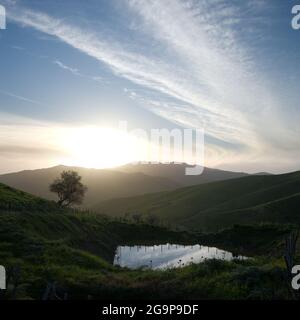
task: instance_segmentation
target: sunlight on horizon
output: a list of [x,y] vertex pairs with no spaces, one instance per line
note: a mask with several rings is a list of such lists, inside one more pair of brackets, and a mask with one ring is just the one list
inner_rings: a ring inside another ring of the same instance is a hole
[[115,167],[136,161],[140,158],[142,150],[146,149],[142,142],[127,133],[123,131],[107,127],[82,127],[80,128],[76,128],[68,129],[62,137],[61,146],[70,155],[62,160],[61,158],[61,163],[71,166],[77,166],[89,168],[104,168]]
[[175,147],[160,144],[152,140],[152,136],[145,131],[138,129],[134,132],[129,132],[119,129],[107,127],[88,126],[83,127],[63,129],[60,135],[59,149],[64,150],[65,155],[59,159],[59,163],[69,166],[75,166],[100,169],[105,168],[112,168],[131,163],[138,163],[142,162],[153,163],[172,163],[170,162],[197,164],[191,151],[185,150],[185,156],[179,145]]

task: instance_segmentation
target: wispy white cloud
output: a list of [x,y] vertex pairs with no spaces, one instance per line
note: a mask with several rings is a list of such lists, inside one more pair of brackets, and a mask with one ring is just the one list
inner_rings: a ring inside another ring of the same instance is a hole
[[[185,65],[175,67],[171,64],[165,61],[158,59],[149,58],[136,53],[124,50],[121,45],[112,41],[106,41],[103,35],[85,31],[80,29],[75,26],[67,25],[57,19],[52,18],[45,14],[34,12],[30,10],[21,10],[10,11],[10,18],[23,25],[29,26],[51,35],[54,35],[62,41],[87,54],[109,65],[115,73],[132,81],[140,85],[156,90],[197,107],[201,107],[202,111],[208,114],[211,112],[222,114],[224,118],[234,118],[230,115],[226,114],[225,105],[221,109],[209,95],[201,90],[202,85],[207,87],[207,78],[196,82],[194,76],[190,74],[190,70],[187,70]],[[235,125],[242,129],[240,122],[237,118]],[[222,138],[226,140],[227,138],[223,132]],[[221,132],[223,123],[219,123]]]
[[109,82],[107,80],[100,76],[94,76],[86,75],[80,72],[78,69],[68,66],[59,60],[54,60],[53,63],[57,65],[62,69],[71,72],[74,76],[78,76],[86,79],[95,81],[101,84],[109,84]]
[[69,72],[76,76],[78,76],[86,79],[95,81],[102,84],[108,84],[109,82],[107,80],[100,76],[92,76],[86,75],[82,73],[76,68],[75,68],[68,66],[59,60],[54,60],[53,62],[54,64],[59,66],[60,68]]
[[16,50],[22,51],[25,50],[23,47],[15,45],[13,45],[10,47]]
[[[131,18],[132,31],[146,37],[149,44],[160,48],[160,56],[154,56],[147,53],[147,49],[136,51],[135,47],[106,38],[105,31],[97,31],[79,28],[76,24],[72,25],[43,13],[14,6],[9,13],[10,19],[22,25],[33,28],[54,37],[109,66],[115,74],[143,87],[159,93],[158,98],[154,99],[147,94],[141,95],[130,93],[132,97],[167,119],[186,126],[204,127],[207,133],[218,140],[244,147],[244,152],[238,155],[253,161],[267,159],[268,154],[280,154],[288,159],[290,155],[281,151],[287,146],[289,151],[299,148],[299,143],[293,137],[293,131],[280,117],[280,101],[269,88],[268,79],[260,71],[253,56],[251,45],[240,36],[239,30],[245,28],[243,21],[247,18],[239,7],[222,0],[207,1],[183,0],[129,0],[124,2]],[[262,10],[265,1],[258,1],[247,5],[249,10]],[[59,62],[60,67],[77,75],[78,70]],[[220,159],[220,145],[210,152],[215,154],[215,159]],[[224,145],[222,156],[227,153]],[[174,99],[177,103],[172,103],[169,99]],[[233,158],[237,153],[227,156]]]
[[0,160],[1,164],[0,173],[4,173],[12,171],[35,168],[40,168],[41,165],[46,166],[56,165],[62,159],[66,156],[65,152],[58,143],[64,130],[62,125],[31,119],[6,113],[0,113]]
[[[299,163],[292,158],[300,154],[296,151],[300,146],[300,141],[296,142],[297,131],[291,123],[282,117],[285,105],[281,103],[280,96],[269,88],[269,82],[275,80],[260,72],[261,66],[257,64],[253,49],[247,33],[247,29],[255,26],[255,37],[262,37],[263,32],[251,22],[249,11],[256,12],[255,18],[260,19],[258,12],[265,9],[270,10],[270,5],[263,1],[256,1],[252,4],[246,3],[247,10],[243,11],[244,7],[235,6],[231,2],[222,0],[210,1],[163,1],[129,0],[129,5],[132,11],[138,15],[137,22],[141,30],[151,38],[158,42],[160,46],[172,52],[173,61],[176,61],[175,68],[178,63],[188,71],[189,77],[186,82],[196,85],[188,90],[191,97],[197,93],[196,99],[189,105],[184,106],[184,111],[173,107],[167,108],[158,107],[158,112],[165,113],[168,118],[176,118],[194,126],[198,119],[204,119],[204,125],[207,131],[215,137],[244,146],[244,150],[239,149],[232,155],[243,161],[262,163],[265,159],[267,164],[270,154],[277,155],[278,161],[289,162],[294,162],[296,168]],[[221,158],[217,151],[214,158],[222,164],[229,160],[232,149],[224,147],[225,155]],[[211,111],[208,118],[200,111],[203,107]],[[199,91],[204,98],[199,100]],[[182,116],[190,113],[190,116]]]
[[0,94],[2,94],[18,100],[32,104],[41,105],[42,105],[41,103],[35,100],[13,93],[2,90],[0,90]]
[[59,60],[56,60],[52,62],[57,65],[61,68],[70,72],[75,75],[80,75],[79,70],[75,68],[70,67],[66,65],[60,61]]

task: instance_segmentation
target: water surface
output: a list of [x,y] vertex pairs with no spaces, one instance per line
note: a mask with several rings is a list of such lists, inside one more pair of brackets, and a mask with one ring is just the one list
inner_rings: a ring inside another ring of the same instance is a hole
[[198,244],[196,245],[188,245],[188,246],[173,244],[161,244],[163,245],[145,246],[118,246],[114,259],[114,265],[118,265],[122,267],[127,267],[131,269],[143,268],[162,269],[182,267],[192,263],[200,263],[209,259],[216,259],[229,261],[233,259],[246,259],[242,256],[235,256],[230,252],[213,247],[202,246]]

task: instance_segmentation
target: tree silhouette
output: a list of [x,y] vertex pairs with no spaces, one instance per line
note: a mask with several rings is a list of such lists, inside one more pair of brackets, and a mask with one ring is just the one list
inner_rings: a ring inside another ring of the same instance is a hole
[[142,219],[142,214],[136,213],[132,215],[132,218],[135,223],[140,223]]
[[77,172],[73,171],[63,171],[60,178],[56,179],[50,186],[50,191],[57,194],[59,199],[57,203],[61,207],[68,207],[72,204],[81,204],[87,190],[86,186],[82,184],[81,179],[82,179]]
[[159,218],[155,215],[150,213],[150,215],[149,213],[146,217],[146,222],[151,225],[158,225],[159,221]]

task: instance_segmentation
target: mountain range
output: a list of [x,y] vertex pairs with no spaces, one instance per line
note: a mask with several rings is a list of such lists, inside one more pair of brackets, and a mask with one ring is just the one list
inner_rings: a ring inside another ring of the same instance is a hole
[[[17,192],[11,194],[10,187],[17,188],[22,200],[17,202],[24,207],[30,209],[32,199],[30,195],[23,196],[24,191],[39,197],[51,200],[55,199],[55,195],[49,192],[49,184],[65,170],[75,170],[81,175],[89,190],[86,196],[84,206],[93,209],[93,211],[111,216],[121,217],[139,214],[141,216],[156,216],[160,221],[183,226],[189,229],[208,231],[216,231],[237,224],[253,224],[270,222],[275,223],[300,223],[300,171],[278,175],[262,174],[250,175],[205,168],[202,176],[191,177],[184,175],[184,165],[129,165],[110,170],[89,169],[74,167],[58,166],[46,169],[30,170],[0,176],[0,182],[7,185],[2,187],[3,197],[0,201],[6,208],[5,201],[11,206]],[[45,206],[43,200],[38,201],[41,210]]]
[[51,200],[55,200],[56,196],[49,191],[49,185],[54,179],[59,177],[61,172],[68,170],[76,170],[82,177],[83,183],[88,186],[88,191],[83,206],[88,207],[94,207],[101,201],[122,197],[127,197],[163,191],[172,190],[186,186],[200,184],[209,182],[236,178],[248,175],[244,173],[225,171],[215,169],[205,168],[202,174],[198,176],[185,176],[185,164],[133,165],[128,165],[116,168],[111,170],[103,169],[90,169],[78,167],[70,167],[61,165],[49,168],[33,170],[27,170],[19,172],[0,175],[0,182],[17,189]]
[[118,171],[129,173],[134,173],[139,172],[147,175],[167,178],[175,182],[181,186],[189,186],[207,183],[217,181],[232,179],[241,177],[249,175],[247,173],[227,171],[205,167],[204,168],[202,174],[198,175],[185,175],[185,169],[190,166],[186,164],[180,164],[173,163],[169,164],[129,164],[117,168]]

